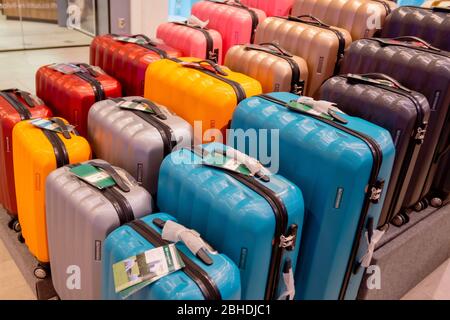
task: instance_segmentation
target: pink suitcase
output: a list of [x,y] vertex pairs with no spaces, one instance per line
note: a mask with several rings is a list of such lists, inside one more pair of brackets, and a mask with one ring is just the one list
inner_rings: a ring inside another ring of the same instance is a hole
[[203,21],[209,21],[208,27],[217,31],[222,35],[223,45],[223,56],[225,56],[228,50],[235,45],[253,43],[254,36],[259,23],[266,19],[266,14],[261,10],[247,7],[239,2],[227,1],[204,0],[195,4],[192,9],[192,14]]
[[190,24],[186,22],[174,22],[172,23],[164,23],[159,26],[157,32],[157,38],[163,40],[165,44],[179,50],[183,56],[211,60],[222,65],[222,37],[218,31]]
[[264,11],[268,17],[273,16],[285,16],[289,15],[291,11],[293,6],[294,0],[241,0],[241,3],[250,7],[257,8]]

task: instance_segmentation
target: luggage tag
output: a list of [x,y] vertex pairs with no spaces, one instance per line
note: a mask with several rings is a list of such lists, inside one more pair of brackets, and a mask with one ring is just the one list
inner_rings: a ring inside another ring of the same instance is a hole
[[140,45],[147,45],[148,43],[148,41],[142,38],[134,38],[122,36],[119,36],[112,38],[116,41],[125,42]]
[[202,29],[206,29],[210,21],[209,20],[205,21],[203,21],[194,15],[191,15],[187,21],[186,22],[187,25],[189,26],[198,27]]
[[117,183],[115,181],[108,173],[93,166],[88,164],[82,164],[71,169],[70,172],[83,181],[94,187],[98,188],[99,190],[103,190],[110,187],[116,186]]
[[155,248],[128,258],[122,261],[117,263],[112,266],[115,287],[115,291],[124,299],[139,291],[160,279],[186,267],[179,254],[175,244],[171,244],[166,246]]
[[146,104],[142,102],[124,101],[121,102],[117,104],[117,106],[123,109],[131,110],[135,111],[139,111],[152,114],[155,114],[154,110],[152,109]]
[[58,64],[53,64],[48,67],[49,68],[59,72],[66,75],[71,75],[79,72],[83,72],[83,69],[80,67],[74,64],[66,63],[60,63]]
[[[58,133],[65,134],[65,133],[59,124],[53,121],[48,119],[37,118],[35,119],[30,121],[31,124],[36,127],[40,129],[51,131]],[[67,133],[74,132],[75,128],[75,127],[71,125],[67,125]]]
[[331,121],[335,121],[339,122],[343,124],[348,124],[348,121],[339,115],[339,113],[345,114],[337,108],[333,103],[326,101],[317,101],[311,98],[306,97],[302,97],[296,101],[292,101],[288,103],[288,108],[294,111],[297,111],[301,113],[304,113],[319,117]]

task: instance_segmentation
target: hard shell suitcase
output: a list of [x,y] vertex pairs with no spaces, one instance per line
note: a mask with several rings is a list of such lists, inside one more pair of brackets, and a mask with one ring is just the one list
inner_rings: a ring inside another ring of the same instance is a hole
[[410,6],[403,6],[393,11],[391,15],[389,15],[382,31],[382,37],[387,38],[393,38],[401,36],[416,36],[428,42],[432,45],[443,50],[450,51],[450,43],[448,36],[450,33],[450,8],[425,8]]
[[[17,217],[17,208],[14,179],[13,156],[13,148],[12,134],[14,126],[21,121],[33,118],[47,117],[51,117],[51,111],[41,100],[27,92],[16,89],[0,90],[0,182],[0,203],[5,209],[8,214],[15,218]],[[13,227],[16,221],[12,221],[9,227]]]
[[266,18],[266,14],[262,10],[247,7],[239,2],[227,1],[205,0],[195,4],[192,9],[192,14],[200,19],[204,21],[209,21],[208,27],[217,31],[222,35],[223,45],[223,49],[222,54],[225,55],[230,48],[235,45],[252,43],[254,38],[255,32],[258,25]]
[[397,0],[396,2],[398,6],[421,6],[424,2],[424,0]]
[[67,119],[71,124],[75,125],[77,130],[81,136],[87,137],[87,118],[89,110],[94,103],[109,98],[122,97],[122,91],[120,83],[116,80],[98,70],[94,70],[90,65],[84,64],[78,64],[73,67],[68,67],[75,71],[79,68],[79,71],[72,74],[66,74],[54,69],[50,66],[41,67],[37,72],[36,77],[36,89],[38,97],[42,99],[51,108],[55,115]]
[[201,149],[191,150],[184,149],[173,153],[163,163],[159,180],[158,207],[165,212],[169,212],[183,224],[195,228],[215,248],[226,255],[240,267],[242,286],[242,300],[269,300],[278,299],[283,293],[283,274],[290,266],[295,271],[303,223],[304,205],[301,191],[289,181],[277,175],[264,176],[257,173],[258,178],[218,168],[205,166],[202,161],[202,152],[205,158],[218,152],[220,154],[225,152],[233,158],[241,159],[239,155],[233,155],[234,149],[216,143],[205,146]]
[[267,18],[258,28],[256,34],[255,43],[278,42],[279,45],[293,54],[302,58],[307,62],[309,74],[308,81],[308,89],[304,94],[310,96],[314,96],[317,92],[324,81],[336,74],[338,70],[338,65],[344,53],[344,51],[351,42],[351,36],[347,31],[326,25],[313,17],[307,16],[299,17],[285,17],[287,18],[275,17]]
[[374,0],[295,0],[291,14],[295,16],[304,15],[311,15],[327,24],[344,29],[350,32],[353,41],[363,38],[372,37],[381,30],[386,18],[397,6],[394,1]]
[[[164,158],[174,150],[183,147],[189,148],[192,144],[193,129],[186,121],[171,113],[167,108],[140,97],[126,97],[128,98],[106,100],[98,103],[93,106],[89,114],[88,129],[93,152],[96,156],[124,169],[128,172],[148,191],[153,195],[156,195],[159,169]],[[131,102],[137,105],[148,106],[155,113],[150,113],[122,108],[124,101]]]
[[[152,213],[152,198],[127,172],[102,160],[95,160],[84,163],[93,166],[120,181],[114,186],[101,190],[80,179],[69,170],[77,165],[63,167],[52,172],[48,177],[46,183],[46,214],[49,249],[53,284],[58,295],[63,300],[100,300],[102,296],[101,291],[103,248],[106,237],[117,228],[134,220]],[[81,270],[80,289],[75,290],[67,286],[67,270],[72,266],[76,266]]]
[[[239,269],[229,258],[222,254],[209,254],[211,261],[207,264],[192,253],[185,244],[179,242],[176,246],[186,267],[162,278],[145,288],[135,293],[127,299],[134,300],[241,300],[241,289]],[[112,265],[133,256],[170,243],[162,239],[160,222],[176,221],[171,215],[160,213],[143,218],[121,227],[109,235],[105,243],[103,269],[103,300],[120,300],[120,296],[115,293],[114,281],[112,271]]]
[[241,3],[250,7],[256,8],[264,11],[268,17],[273,16],[286,16],[290,14],[294,1],[295,0],[275,0],[277,1],[271,0],[241,0]]
[[[212,132],[213,129],[220,130],[224,138],[226,134],[226,130],[229,126],[233,112],[238,103],[248,97],[262,93],[262,88],[258,81],[244,75],[219,66],[209,61],[204,61],[194,58],[184,58],[180,59],[165,59],[154,63],[149,67],[146,77],[145,97],[168,108],[193,126],[195,134],[196,145],[204,141],[209,143],[212,137],[217,137],[218,132]],[[196,128],[196,122],[200,122],[202,129]]]
[[436,172],[438,164],[436,160],[445,149],[445,145],[438,145],[439,141],[445,141],[445,131],[449,130],[450,118],[449,106],[450,102],[450,53],[434,48],[419,38],[413,37],[400,37],[393,39],[381,39],[377,38],[360,40],[352,44],[348,50],[342,65],[341,73],[383,73],[394,78],[408,88],[423,94],[427,98],[431,108],[431,114],[425,140],[418,157],[417,164],[411,180],[410,187],[405,198],[405,208],[416,205],[416,210],[423,209],[427,204],[423,199],[430,191]]
[[[287,93],[274,93],[247,99],[240,104],[233,117],[232,130],[257,131],[259,143],[250,142],[252,149],[260,154],[266,145],[269,150],[275,149],[278,155],[279,169],[278,173],[302,188],[305,201],[305,221],[301,248],[296,275],[297,299],[306,300],[318,300],[355,299],[363,276],[366,261],[363,257],[369,254],[366,237],[372,242],[372,235],[380,216],[387,189],[395,155],[395,149],[389,132],[364,120],[344,115],[327,107],[321,112],[309,111],[317,115],[311,115],[303,109],[303,105],[297,103],[299,96]],[[246,145],[230,135],[229,143],[237,144],[240,151],[248,152]],[[310,105],[320,105],[329,103],[315,102]],[[271,130],[266,135],[262,129]]]
[[[47,241],[47,234],[45,210],[45,182],[48,175],[56,169],[66,165],[90,160],[91,152],[88,142],[83,138],[69,131],[64,128],[64,134],[38,128],[28,121],[22,121],[13,128],[13,154],[15,181],[19,221],[22,229],[22,235],[30,251],[42,265],[50,262]],[[67,121],[54,118],[55,123],[62,125]],[[37,269],[36,275],[41,278],[41,270]]]
[[180,52],[168,46],[151,39],[143,35],[138,35],[126,37],[120,37],[116,35],[104,35],[95,37],[91,44],[90,51],[90,63],[101,68],[108,74],[114,77],[122,84],[123,94],[127,96],[142,96],[144,92],[144,83],[146,71],[149,65],[156,61],[169,56],[180,57]]
[[222,37],[218,31],[205,27],[189,24],[186,22],[174,22],[170,23],[165,23],[159,26],[157,30],[157,37],[172,47],[177,49],[181,52],[182,56],[189,57],[193,57],[210,60],[220,64],[223,62],[222,55]]
[[258,45],[240,45],[232,47],[228,52],[225,61],[225,65],[233,70],[250,76],[260,82],[263,88],[263,93],[276,92],[289,92],[301,94],[306,90],[308,77],[308,67],[305,60],[291,54],[275,43],[266,43]]
[[422,94],[409,90],[392,78],[382,74],[353,75],[349,74],[331,78],[322,86],[320,98],[337,104],[342,111],[350,115],[364,119],[384,128],[389,131],[396,146],[396,158],[381,216],[378,226],[381,228],[390,223],[395,216],[395,225],[401,225],[408,220],[403,214],[403,206],[404,200],[412,175],[420,149],[424,141],[431,111],[428,101]]
[[422,7],[427,8],[432,8],[436,7],[443,8],[449,8],[450,6],[450,1],[446,0],[429,0],[424,2],[423,1]]

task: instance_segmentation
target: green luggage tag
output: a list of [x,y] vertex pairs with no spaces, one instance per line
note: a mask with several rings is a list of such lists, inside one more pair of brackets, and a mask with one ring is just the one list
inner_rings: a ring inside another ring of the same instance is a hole
[[288,108],[293,111],[314,116],[319,117],[326,120],[338,122],[342,124],[348,124],[348,120],[340,115],[340,110],[336,108],[334,104],[330,102],[324,101],[317,101],[310,98],[302,97],[303,101],[292,101],[287,104]]
[[150,108],[147,104],[130,101],[123,101],[118,104],[118,107],[128,110],[139,111],[152,114],[155,114],[154,110]]
[[93,186],[101,190],[111,187],[115,186],[116,184],[115,180],[106,172],[88,164],[85,164],[74,167],[69,171],[80,179]]
[[207,166],[212,167],[223,169],[229,171],[238,173],[247,176],[252,176],[251,171],[243,164],[239,162],[235,159],[215,151],[205,156],[203,160],[203,164]]
[[[40,129],[52,131],[58,133],[64,133],[60,125],[53,121],[48,119],[37,118],[35,119],[30,121],[31,124],[36,127]],[[69,132],[73,132],[75,128],[75,127],[71,125],[67,125],[67,131]]]
[[288,107],[294,111],[298,111],[302,113],[305,113],[323,118],[332,121],[333,117],[327,114],[320,112],[309,106],[298,102],[296,101],[292,101],[288,103]]

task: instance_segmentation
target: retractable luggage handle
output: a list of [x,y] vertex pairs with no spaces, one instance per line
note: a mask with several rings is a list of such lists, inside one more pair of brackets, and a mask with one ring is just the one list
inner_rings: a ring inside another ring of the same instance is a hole
[[[322,27],[331,28],[331,26],[325,23],[319,19],[311,15],[302,15],[298,16],[288,16],[287,20],[292,21],[304,23],[321,26]],[[306,20],[302,18],[307,18],[310,20]]]
[[[196,257],[202,261],[205,265],[210,266],[214,264],[213,260],[206,249],[202,248],[196,253],[191,251],[192,253],[196,255]],[[163,221],[162,219],[153,219],[153,224],[159,228],[163,230],[166,225],[167,221]],[[206,245],[212,249],[212,248],[203,238],[202,240]],[[181,241],[190,249],[187,245],[182,239]]]
[[[367,81],[363,78],[367,78],[370,79],[374,81],[381,80],[387,81],[399,89],[403,91],[411,93],[412,91],[405,87],[396,80],[393,78],[385,74],[379,73],[368,73],[366,74],[362,74],[358,75],[354,74],[349,74],[345,76],[349,81],[353,82],[366,83],[370,83],[370,81]],[[380,85],[383,85],[383,82],[379,82]]]
[[[214,62],[210,60],[204,60],[189,62],[184,62],[180,60],[176,59],[178,60],[172,60],[187,68],[199,69],[207,71],[214,72],[219,75],[224,76],[228,76],[228,72],[227,74],[219,65]],[[209,65],[214,69],[212,70],[204,67],[202,64],[207,64]]]
[[[8,89],[4,90],[1,90],[1,92],[8,93],[18,94],[27,104],[30,108],[32,108],[36,107],[36,104],[32,96],[29,92],[23,91],[19,89]],[[36,101],[40,104],[44,104],[43,103],[39,98],[39,101]]]
[[103,170],[111,176],[111,177],[116,183],[120,190],[121,190],[126,193],[130,192],[131,188],[125,183],[123,179],[115,169],[109,164],[103,163],[99,163],[92,161],[91,162],[87,162],[92,166]]
[[[262,43],[258,45],[247,45],[244,50],[252,50],[270,53],[270,54],[283,55],[281,56],[292,58],[293,56],[292,54],[285,50],[280,46],[274,43]],[[276,48],[274,49],[276,50],[271,49],[270,47]]]

